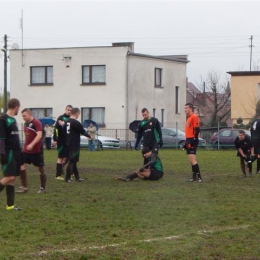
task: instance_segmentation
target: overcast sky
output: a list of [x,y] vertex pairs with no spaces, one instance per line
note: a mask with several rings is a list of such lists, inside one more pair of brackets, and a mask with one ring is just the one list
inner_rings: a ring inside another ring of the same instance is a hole
[[[20,22],[23,12],[23,48],[69,47],[92,46],[110,46],[112,42],[130,41],[135,43],[135,52],[144,54],[159,55],[187,55],[190,62],[187,66],[187,74],[189,81],[198,86],[201,81],[201,77],[205,79],[209,71],[215,71],[225,79],[227,71],[250,70],[250,37],[253,36],[252,46],[252,69],[260,63],[260,24],[259,19],[260,1],[184,1],[165,1],[123,0],[117,1],[107,0],[101,1],[97,0],[73,1],[14,1],[10,0],[6,1],[0,0],[0,43],[3,48],[3,38],[6,33],[8,37],[8,48],[12,48],[12,44],[16,43],[22,48],[22,33]],[[3,89],[3,52],[0,52],[0,88]]]

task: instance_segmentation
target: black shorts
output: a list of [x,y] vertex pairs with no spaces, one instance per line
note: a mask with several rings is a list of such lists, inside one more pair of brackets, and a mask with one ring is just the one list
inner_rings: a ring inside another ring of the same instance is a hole
[[194,141],[194,138],[187,138],[186,141],[186,148],[187,154],[192,154],[196,155],[197,148],[198,146],[198,142]]
[[6,156],[8,156],[8,162],[2,166],[3,173],[5,177],[15,176],[19,176],[20,175],[21,159],[21,151],[19,150],[6,150]]
[[74,163],[79,161],[79,158],[80,150],[70,150],[69,153],[69,162]]
[[159,145],[156,141],[155,143],[147,145],[143,144],[143,147],[148,147],[150,151],[151,151],[156,154],[158,154],[159,146]]
[[252,142],[254,146],[254,153],[256,154],[260,154],[260,139],[252,139]]
[[156,169],[152,168],[151,167],[151,171],[150,176],[145,178],[145,180],[158,180],[162,178],[163,176],[163,172],[160,171]]
[[23,152],[22,155],[22,164],[32,164],[37,167],[44,166],[44,160],[43,155],[42,153],[32,154],[27,153]]
[[69,158],[69,152],[67,146],[63,144],[58,144],[57,147],[58,154],[58,158]]

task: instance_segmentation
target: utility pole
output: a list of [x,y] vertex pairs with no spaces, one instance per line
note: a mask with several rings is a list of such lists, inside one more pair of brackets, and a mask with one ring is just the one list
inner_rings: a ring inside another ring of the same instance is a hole
[[253,45],[252,44],[253,37],[252,34],[250,38],[251,42],[251,45],[249,45],[250,49],[250,70],[251,72],[252,58],[252,49]]
[[4,47],[1,49],[4,53],[4,111],[6,114],[7,110],[7,35],[5,35],[4,38]]

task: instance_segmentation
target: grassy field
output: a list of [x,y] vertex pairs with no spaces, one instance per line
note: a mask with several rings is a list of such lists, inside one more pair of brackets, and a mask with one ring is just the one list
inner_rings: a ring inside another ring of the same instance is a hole
[[[16,194],[16,204],[25,209],[21,211],[5,211],[6,200],[5,191],[1,193],[0,213],[0,259],[26,259],[84,260],[88,259],[109,260],[142,260],[203,259],[207,260],[232,259],[251,260],[260,259],[260,225],[259,221],[260,213],[259,195],[260,175],[254,174],[253,177],[242,178],[235,150],[225,151],[198,150],[198,158],[204,183],[188,183],[191,171],[185,151],[161,149],[160,154],[165,172],[164,178],[156,182],[137,180],[130,182],[121,182],[113,179],[113,175],[123,175],[142,166],[141,153],[133,150],[105,151],[90,152],[82,150],[78,169],[86,182],[69,184],[54,179],[57,155],[56,150],[45,151],[45,160],[47,176],[47,194],[37,194],[39,187],[39,175],[34,167],[28,166],[29,190],[27,194]],[[21,183],[18,178],[17,186]]]

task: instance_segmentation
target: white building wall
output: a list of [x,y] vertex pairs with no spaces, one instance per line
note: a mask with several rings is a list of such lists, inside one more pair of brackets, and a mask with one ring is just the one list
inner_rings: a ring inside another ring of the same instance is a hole
[[[137,56],[131,56],[129,59],[129,73],[130,77],[129,82],[129,98],[130,102],[129,109],[129,120],[130,122],[136,119],[142,119],[141,110],[145,107],[149,110],[151,117],[153,114],[153,109],[156,109],[155,118],[156,116],[161,123],[162,121],[161,110],[164,109],[164,127],[176,127],[176,122],[183,125],[186,119],[182,108],[184,107],[186,100],[186,64],[166,60],[145,58]],[[162,69],[162,88],[155,87],[155,68],[159,68]],[[179,114],[175,114],[175,87],[179,85],[179,98],[181,113]]]
[[[186,63],[179,62],[143,56],[127,55],[129,49],[127,46],[115,47],[107,47],[66,48],[56,49],[32,49],[23,51],[24,55],[23,59],[24,63],[22,67],[22,50],[10,50],[10,88],[11,96],[19,99],[21,103],[21,110],[26,107],[33,108],[52,108],[54,120],[65,111],[65,106],[69,104],[79,108],[90,107],[105,107],[105,123],[107,129],[128,129],[129,123],[136,119],[142,119],[141,110],[144,106],[149,109],[151,117],[153,109],[156,109],[156,117],[161,121],[161,110],[164,109],[164,126],[169,127],[176,127],[176,121],[184,126],[185,116],[183,109],[186,99]],[[94,85],[82,86],[82,65],[106,65],[106,85]],[[53,66],[53,86],[30,86],[30,66]],[[155,68],[162,68],[162,88],[155,88]],[[179,86],[180,91],[179,96],[179,100],[181,109],[180,114],[175,114],[175,86]],[[22,117],[18,115],[17,118],[18,123],[23,123]],[[67,56],[72,57],[68,61],[64,60],[62,56]]]
[[[99,47],[95,48],[79,48],[57,49],[24,50],[24,66],[22,66],[21,57],[21,50],[10,50],[11,68],[10,72],[11,76],[10,84],[11,96],[17,98],[21,101],[21,109],[26,107],[35,108],[53,108],[53,117],[55,118],[64,113],[65,106],[69,104],[79,108],[88,107],[105,107],[105,120],[107,128],[125,128],[125,115],[126,79],[126,56],[128,49],[127,47]],[[82,65],[106,65],[106,85],[82,86]],[[30,66],[53,66],[53,86],[29,86],[30,82]],[[69,61],[63,60],[63,55],[72,57]],[[22,122],[18,115],[17,121]]]

